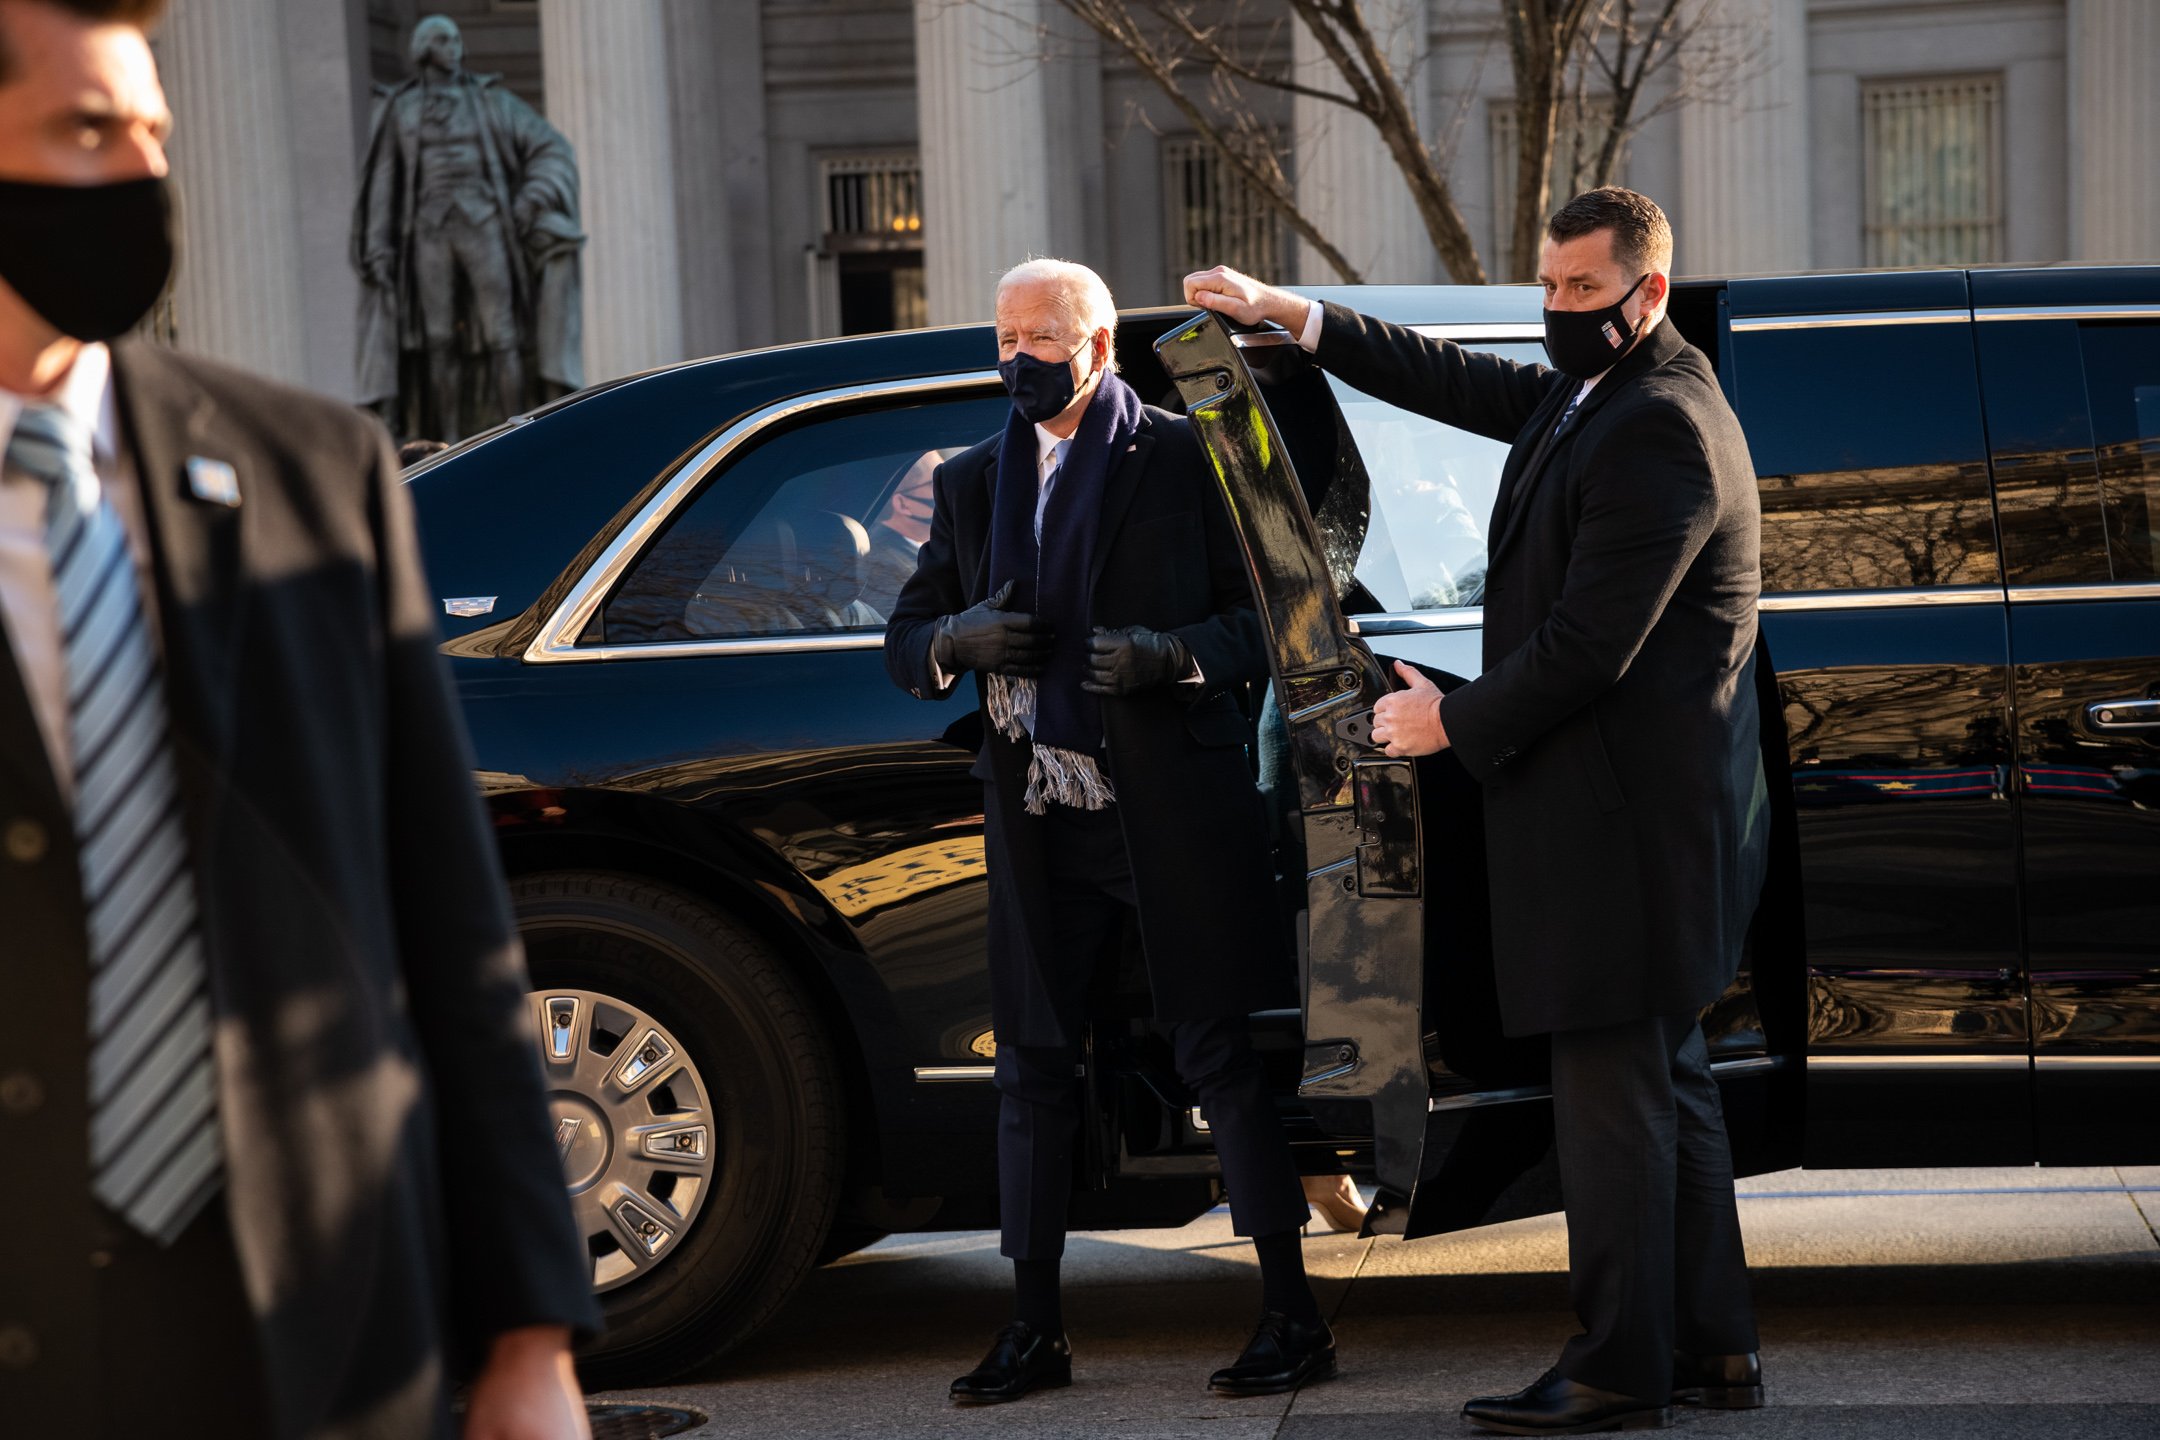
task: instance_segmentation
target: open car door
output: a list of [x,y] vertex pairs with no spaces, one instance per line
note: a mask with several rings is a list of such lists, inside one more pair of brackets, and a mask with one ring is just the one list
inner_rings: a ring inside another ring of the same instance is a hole
[[1372,1228],[1400,1229],[1415,1200],[1423,1163],[1430,1097],[1423,1018],[1426,899],[1418,777],[1411,760],[1390,758],[1370,744],[1371,707],[1392,686],[1388,672],[1356,633],[1341,604],[1363,537],[1368,488],[1360,459],[1321,374],[1280,330],[1234,334],[1214,316],[1201,316],[1158,341],[1157,350],[1211,459],[1244,551],[1271,654],[1275,706],[1287,731],[1286,767],[1303,836],[1305,883],[1297,931],[1304,982],[1305,1045],[1300,1090],[1325,1128],[1341,1132],[1357,1127],[1356,1109],[1369,1106],[1378,1196]]

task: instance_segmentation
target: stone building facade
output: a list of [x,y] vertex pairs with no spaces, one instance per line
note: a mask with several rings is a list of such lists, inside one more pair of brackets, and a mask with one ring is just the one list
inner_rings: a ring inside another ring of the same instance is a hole
[[[691,356],[858,330],[983,318],[996,274],[1026,253],[1055,253],[1096,265],[1125,305],[1167,301],[1187,264],[1223,258],[1315,284],[1334,278],[1226,175],[1146,77],[1047,0],[177,0],[156,43],[179,125],[172,152],[184,202],[184,261],[171,312],[178,343],[339,394],[351,391],[355,293],[346,232],[373,87],[405,73],[405,38],[420,14],[449,13],[465,30],[470,68],[501,74],[575,143],[584,173],[586,362],[593,380]],[[1744,56],[1740,98],[1710,94],[1669,107],[1631,140],[1623,176],[1673,213],[1681,273],[1733,273],[1907,263],[2159,259],[2160,5],[2148,0],[1723,0],[1722,22]],[[1492,0],[1365,0],[1394,50],[1482,253],[1500,254],[1512,140],[1507,54]],[[1325,104],[1279,98],[1264,119],[1289,137],[1300,200],[1368,280],[1410,283],[1444,280],[1402,183],[1369,130]],[[1317,63],[1300,42],[1288,62]]]

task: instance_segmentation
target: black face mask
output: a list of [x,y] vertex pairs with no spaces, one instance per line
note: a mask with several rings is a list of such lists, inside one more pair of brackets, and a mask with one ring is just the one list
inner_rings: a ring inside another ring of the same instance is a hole
[[1074,381],[1071,361],[1079,354],[1059,362],[1044,361],[1024,351],[1018,351],[1011,360],[999,362],[998,370],[1018,413],[1031,423],[1042,424],[1054,419],[1072,403],[1078,388]]
[[1624,306],[1648,278],[1647,272],[1614,305],[1586,311],[1544,310],[1544,343],[1553,367],[1577,379],[1589,379],[1605,372],[1624,356],[1641,332],[1639,326],[1630,326],[1623,314]]
[[32,309],[60,332],[84,341],[105,341],[125,333],[150,312],[171,276],[174,260],[171,200],[163,178],[147,178],[82,187],[0,179],[0,276]]

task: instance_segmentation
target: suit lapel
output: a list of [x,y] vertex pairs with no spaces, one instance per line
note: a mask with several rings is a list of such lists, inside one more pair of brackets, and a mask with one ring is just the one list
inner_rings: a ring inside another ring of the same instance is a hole
[[1514,530],[1514,522],[1525,507],[1524,499],[1560,444],[1553,432],[1568,398],[1575,393],[1575,384],[1556,386],[1534,414],[1527,434],[1534,437],[1526,450],[1520,437],[1503,472],[1502,483],[1498,488],[1488,542],[1488,564]]
[[1155,441],[1149,423],[1144,423],[1107,477],[1088,578],[1088,594],[1092,598],[1096,583],[1106,564],[1107,556],[1138,489],[1148,456]]
[[1687,344],[1668,320],[1660,324],[1592,388],[1560,435],[1552,431],[1581,382],[1558,387],[1533,422],[1540,427],[1532,452],[1510,486],[1504,479],[1488,546],[1488,566],[1519,530],[1521,518],[1528,511],[1530,498],[1545,476],[1560,467],[1593,415],[1636,378],[1667,363]]
[[238,436],[228,433],[213,399],[165,356],[137,342],[114,346],[114,375],[124,442],[132,448],[156,574],[160,629],[176,754],[198,825],[206,818],[209,776],[226,771],[235,723],[237,625],[241,611],[240,539],[245,505],[228,506],[195,497],[186,472],[190,458],[224,461],[236,471],[243,503],[259,474],[250,468],[251,451]]
[[29,787],[35,798],[55,812],[67,811],[51,764],[43,730],[37,719],[5,626],[0,624],[0,764],[12,769]]

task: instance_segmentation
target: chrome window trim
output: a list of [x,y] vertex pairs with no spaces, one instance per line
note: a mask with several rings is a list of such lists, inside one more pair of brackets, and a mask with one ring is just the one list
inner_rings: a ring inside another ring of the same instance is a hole
[[1952,1070],[2028,1070],[2032,1064],[2030,1055],[2020,1053],[1995,1055],[1959,1054],[1933,1055],[1923,1054],[1873,1055],[1808,1055],[1807,1066],[1843,1070],[1914,1071]]
[[946,1065],[942,1066],[914,1066],[913,1075],[917,1083],[949,1083],[988,1082],[995,1079],[995,1065]]
[[2006,592],[2000,584],[1944,587],[1865,590],[1780,592],[1761,596],[1758,609],[1772,613],[1788,612],[1857,610],[1922,606],[1948,606],[2004,603]]
[[2160,303],[2133,303],[2107,306],[2069,305],[2008,306],[1975,309],[1974,318],[1980,321],[2151,319],[2160,319]]
[[2036,1067],[2042,1070],[2111,1069],[2160,1071],[2160,1055],[2119,1056],[2115,1055],[2055,1055],[2043,1053],[2035,1057]]
[[1352,634],[1362,636],[1382,636],[1468,630],[1482,628],[1482,607],[1456,607],[1423,611],[1372,613],[1346,617]]
[[2097,601],[2124,599],[2160,599],[2160,580],[2098,584],[2067,584],[2013,587],[2007,592],[2011,603],[2031,603]]
[[901,399],[996,387],[999,382],[994,370],[886,381],[816,392],[773,403],[736,421],[703,446],[661,486],[574,585],[540,629],[521,659],[533,664],[722,653],[783,653],[799,650],[874,648],[882,643],[882,634],[840,634],[800,637],[727,637],[706,641],[650,642],[631,645],[578,647],[575,643],[606,595],[688,495],[712,472],[758,435],[777,424],[817,410],[864,401]]
[[1848,328],[1899,325],[1964,323],[1972,320],[1972,312],[1964,309],[1937,309],[1933,310],[1847,312],[1806,315],[1771,316],[1736,318],[1730,322],[1731,332],[1738,333],[1769,331]]
[[1543,322],[1488,322],[1480,324],[1420,324],[1406,327],[1423,336],[1452,340],[1460,344],[1473,344],[1479,341],[1506,343],[1544,340]]

